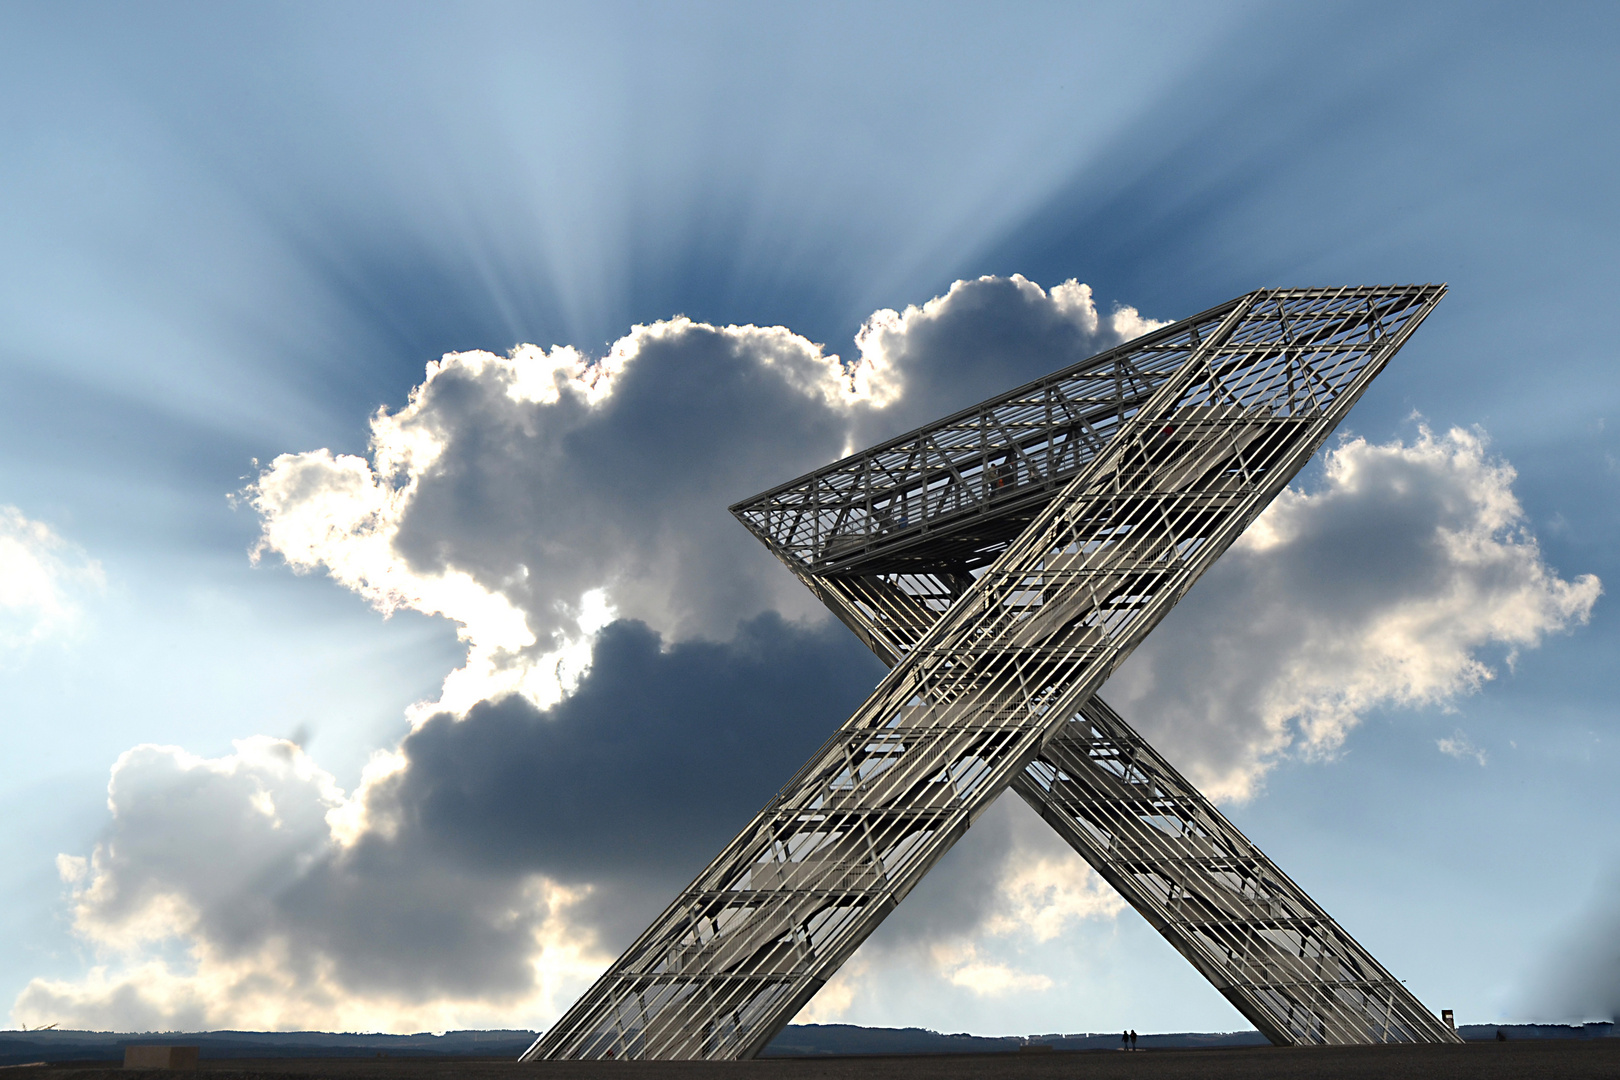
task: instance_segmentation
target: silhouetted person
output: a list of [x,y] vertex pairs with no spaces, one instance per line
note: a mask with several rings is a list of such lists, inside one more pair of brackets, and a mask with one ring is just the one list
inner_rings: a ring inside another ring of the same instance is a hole
[[1130,1035],[1128,1030],[1122,1032],[1122,1050],[1128,1050],[1130,1047]]
[[1129,1032],[1129,1037],[1130,1047],[1133,1051],[1137,1049],[1137,1034],[1132,1028]]
[[1497,1041],[1507,1041],[1507,1037],[1505,1031],[1501,1029],[1498,1029],[1495,1037]]

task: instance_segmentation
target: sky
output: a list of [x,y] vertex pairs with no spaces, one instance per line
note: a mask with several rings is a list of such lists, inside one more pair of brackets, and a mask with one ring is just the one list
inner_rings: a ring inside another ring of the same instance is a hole
[[[1620,1007],[1620,668],[1612,592],[1620,576],[1620,372],[1609,327],[1620,233],[1618,15],[1610,5],[1250,3],[926,5],[7,5],[0,9],[0,833],[0,1005],[13,1025],[139,1030],[218,1028],[412,1031],[548,1025],[865,697],[881,668],[726,512],[725,506],[862,446],[1257,287],[1446,281],[1451,291],[1302,475],[1105,686],[1106,697],[1428,1005],[1467,1022],[1612,1019]],[[1246,1021],[1014,797],[998,802],[798,1018],[982,1033],[1244,1029]]]

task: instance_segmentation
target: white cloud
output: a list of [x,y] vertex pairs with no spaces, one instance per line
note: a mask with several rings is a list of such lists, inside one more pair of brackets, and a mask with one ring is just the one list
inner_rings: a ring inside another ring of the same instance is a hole
[[288,1029],[418,1031],[548,1019],[607,959],[567,917],[586,894],[531,875],[478,877],[443,860],[404,866],[381,848],[344,849],[334,838],[327,818],[345,799],[333,780],[291,742],[258,736],[237,743],[233,753],[207,760],[173,747],[139,746],[125,753],[113,769],[108,798],[113,825],[90,857],[59,855],[57,868],[70,891],[74,934],[94,949],[98,962],[79,980],[31,980],[14,1003],[13,1016],[20,1023],[117,1030]]
[[105,581],[100,565],[45,524],[25,517],[16,507],[0,506],[0,648],[18,651],[52,636],[73,632],[83,620],[82,600],[85,593],[100,590]]
[[[258,554],[279,554],[296,572],[322,571],[384,612],[405,608],[442,615],[460,625],[468,660],[446,679],[440,705],[461,719],[432,721],[422,705],[412,740],[376,755],[357,792],[347,795],[293,743],[258,737],[215,760],[145,745],[119,759],[108,795],[114,818],[93,854],[59,859],[78,934],[98,955],[81,980],[34,980],[16,1001],[15,1018],[103,1027],[339,1027],[395,1030],[547,1023],[611,956],[611,936],[670,865],[609,867],[566,820],[576,788],[590,785],[599,730],[666,757],[684,744],[670,724],[699,725],[715,739],[765,735],[756,718],[694,717],[689,688],[781,673],[779,650],[816,648],[817,664],[843,655],[801,625],[757,616],[820,617],[820,608],[723,510],[727,504],[840,453],[1096,351],[1150,325],[1128,309],[1101,317],[1085,286],[982,278],[905,312],[878,312],[862,329],[853,365],[780,328],[715,327],[680,319],[636,328],[595,363],[566,348],[452,354],[434,364],[403,410],[374,416],[368,457],[314,451],[277,457],[244,493],[264,524]],[[1595,577],[1564,580],[1546,566],[1511,489],[1514,474],[1472,432],[1422,433],[1411,444],[1348,440],[1331,452],[1317,489],[1286,492],[1112,681],[1107,695],[1214,795],[1244,797],[1283,754],[1330,756],[1368,708],[1446,705],[1494,676],[1493,664],[1585,619],[1601,591]],[[895,970],[928,971],[939,987],[1005,1002],[1055,986],[1050,943],[1122,911],[1122,901],[1035,816],[1008,798],[987,814],[813,1005],[809,1016],[835,1019]],[[665,808],[713,793],[649,792]]]
[[[468,660],[445,680],[440,702],[415,710],[416,734],[437,744],[377,751],[356,792],[347,794],[294,743],[257,737],[212,760],[170,747],[137,746],[118,761],[108,793],[113,822],[92,854],[57,860],[72,903],[75,932],[99,957],[83,979],[31,981],[13,1007],[16,1019],[106,1028],[299,1027],[400,1030],[547,1023],[611,957],[597,939],[642,902],[636,890],[670,870],[620,866],[621,879],[599,882],[601,858],[582,859],[563,822],[545,823],[560,835],[471,840],[458,818],[472,801],[437,750],[500,753],[499,738],[526,736],[527,749],[595,761],[584,721],[496,708],[452,725],[468,737],[452,744],[428,719],[440,707],[460,716],[495,698],[544,706],[565,699],[592,665],[593,634],[614,618],[641,620],[662,636],[662,668],[625,634],[618,667],[685,686],[671,659],[750,672],[801,640],[750,620],[770,612],[820,620],[823,611],[724,511],[729,503],[838,456],[853,441],[886,435],[1112,345],[1149,325],[1127,310],[1099,317],[1088,288],[1071,282],[1047,292],[1023,279],[978,278],[921,307],[874,315],[850,364],[782,328],[716,327],[680,318],[635,328],[595,362],[567,347],[449,354],[431,366],[403,409],[374,415],[367,457],[318,450],[278,456],[242,494],[263,522],[254,557],[277,554],[296,572],[324,572],[386,614],[407,607],[457,622]],[[1059,891],[1077,883],[1074,869],[1035,865],[992,904],[1003,935],[1021,918],[1048,932],[1087,910]],[[634,708],[619,736],[648,740],[661,723],[626,686],[603,686],[581,713],[595,721]],[[998,994],[1033,979],[972,956],[952,968],[952,977]],[[532,803],[533,771],[517,771],[524,790],[494,791],[487,771],[474,780],[492,810]],[[712,722],[720,737],[737,724],[723,717]],[[535,868],[566,864],[566,879]]]
[[1125,909],[1125,901],[1015,795],[1003,796],[809,1005],[797,1022],[838,1022],[893,986],[923,976],[982,999],[1041,993],[1056,985],[1065,973],[1053,969],[1051,943],[1067,935],[1087,932],[1084,925],[1110,921]]
[[1439,436],[1421,428],[1414,441],[1377,444],[1355,437],[1328,452],[1319,488],[1285,490],[1110,681],[1102,693],[1213,798],[1242,799],[1252,795],[1270,767],[1284,755],[1331,757],[1367,710],[1383,707],[1445,707],[1496,676],[1493,654],[1510,663],[1517,652],[1587,620],[1602,586],[1590,573],[1567,581],[1546,565],[1512,489],[1513,468],[1489,456],[1482,434],[1455,429]]
[[793,1022],[800,1024],[824,1024],[841,1022],[855,1003],[863,981],[871,966],[866,957],[858,953],[849,959],[795,1017]]
[[403,409],[373,416],[369,459],[321,450],[280,455],[243,492],[264,523],[255,556],[277,553],[297,572],[324,571],[386,613],[405,607],[454,620],[468,646],[467,662],[446,679],[440,701],[417,710],[418,721],[441,707],[461,714],[474,703],[514,692],[543,707],[570,691],[587,663],[589,634],[612,616],[643,620],[671,641],[730,638],[739,622],[771,609],[796,618],[824,618],[821,608],[724,511],[729,503],[846,453],[852,445],[952,410],[1018,380],[1079,359],[1156,325],[1127,307],[1099,316],[1089,287],[1070,281],[1047,291],[1018,276],[963,281],[921,307],[874,313],[857,336],[858,356],[851,364],[781,327],[713,326],[682,318],[636,327],[596,362],[567,347],[520,346],[504,357],[485,352],[453,353],[433,363]]
[[1112,918],[1125,908],[1123,899],[1072,851],[1040,853],[1022,848],[1010,863],[998,886],[998,902],[984,924],[984,930],[995,936],[1025,935],[1034,942],[1042,943],[1055,939],[1081,919]]
[[1053,985],[1052,980],[1044,974],[1020,971],[1005,963],[981,958],[979,947],[972,942],[958,941],[936,944],[930,951],[935,968],[952,985],[966,989],[981,997],[1000,997],[1013,993],[1046,991]]
[[1482,767],[1487,764],[1487,754],[1483,749],[1473,744],[1466,734],[1461,728],[1457,728],[1452,735],[1437,740],[1437,747],[1442,753],[1460,760],[1471,759],[1475,761]]

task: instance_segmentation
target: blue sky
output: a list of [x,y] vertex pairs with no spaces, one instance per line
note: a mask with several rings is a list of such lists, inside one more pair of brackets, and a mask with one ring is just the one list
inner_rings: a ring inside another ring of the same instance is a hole
[[[1421,497],[1514,499],[1523,512],[1486,528],[1519,582],[1509,599],[1452,608],[1415,650],[1461,650],[1439,681],[1368,690],[1332,745],[1311,749],[1297,725],[1341,686],[1215,699],[1201,675],[1140,663],[1125,694],[1189,718],[1165,750],[1230,781],[1229,814],[1430,1005],[1472,1021],[1613,1016],[1619,867],[1611,598],[1548,607],[1559,583],[1619,581],[1620,391],[1607,315],[1616,286],[1616,16],[1606,6],[1233,4],[952,6],[529,6],[10,6],[0,16],[0,499],[7,517],[0,819],[0,993],[16,1022],[113,1027],[222,1026],[511,1026],[544,1024],[623,936],[737,827],[876,680],[871,663],[767,565],[736,554],[746,586],[728,592],[703,553],[747,550],[724,504],[836,455],[847,437],[876,437],[1068,361],[1033,348],[905,355],[898,402],[826,401],[760,377],[753,356],[825,381],[825,356],[878,365],[853,339],[875,310],[896,309],[919,341],[927,321],[1015,338],[1068,279],[1090,285],[1105,345],[1116,305],[1168,321],[1263,285],[1447,280],[1452,292],[1350,417],[1346,433],[1388,447]],[[880,933],[818,1017],[975,1031],[1232,1028],[1243,1020],[1143,925],[1006,807],[984,822]],[[398,417],[441,354],[519,346],[549,365],[634,354],[602,408],[476,395],[507,368],[449,368],[412,418],[452,448],[378,547],[351,550],[269,531],[314,520],[278,454],[367,455],[379,405]],[[672,730],[727,732],[736,759],[668,821],[676,842],[585,858],[579,812],[596,794],[570,788],[598,729],[626,741],[634,786],[662,782],[657,738],[623,719],[632,711]],[[1434,580],[1410,581],[1381,488],[1365,494],[1370,590],[1395,613],[1435,604]],[[513,811],[527,788],[429,767],[460,745],[533,763],[550,811]],[[570,646],[579,688],[477,706],[558,641]],[[400,898],[398,921],[343,922],[335,895],[363,880]],[[1366,453],[1308,469],[1300,487],[1330,509]],[[482,649],[503,669],[453,703],[443,683]],[[1239,570],[1181,624],[1244,611]],[[470,439],[527,425],[556,433],[556,452]],[[1018,274],[1048,290],[1033,308],[1003,283],[952,292],[953,282]],[[790,338],[680,329],[676,315],[718,327],[786,327]],[[434,817],[454,774],[479,812]],[[1261,707],[1282,709],[1295,734],[1263,747]],[[322,966],[324,1005],[292,988],[300,964]],[[1350,565],[1315,554],[1322,580],[1350,583]],[[1257,666],[1280,662],[1276,644],[1243,638]],[[365,848],[394,819],[425,831]],[[281,991],[219,994],[256,974]],[[527,585],[490,585],[498,568],[522,565]],[[354,869],[369,849],[391,868],[379,879]],[[689,589],[654,587],[667,557]]]

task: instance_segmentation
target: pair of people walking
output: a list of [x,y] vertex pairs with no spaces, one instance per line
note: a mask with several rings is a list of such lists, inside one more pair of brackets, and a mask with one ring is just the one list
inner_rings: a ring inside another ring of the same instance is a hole
[[1122,1033],[1122,1049],[1127,1050],[1133,1050],[1137,1049],[1137,1033],[1133,1030],[1127,1030]]

